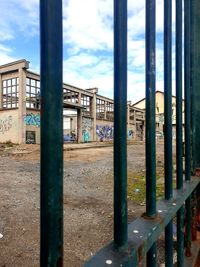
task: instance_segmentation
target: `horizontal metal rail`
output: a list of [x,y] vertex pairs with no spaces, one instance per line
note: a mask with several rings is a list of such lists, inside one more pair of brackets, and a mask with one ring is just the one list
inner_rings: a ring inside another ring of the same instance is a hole
[[99,251],[98,253],[83,265],[86,267],[92,267],[97,266],[101,267],[108,266],[110,263],[112,267],[127,267],[136,266],[146,254],[147,252],[159,237],[165,228],[169,223],[176,215],[177,211],[181,208],[183,204],[186,200],[196,188],[200,182],[200,177],[192,177],[191,181],[184,181],[182,189],[177,189],[173,190],[173,199],[167,200],[160,200],[157,204],[157,209],[158,217],[154,219],[149,219],[141,217],[137,219],[129,225],[128,230],[128,243],[126,251],[121,251],[115,248],[114,243],[112,242]]

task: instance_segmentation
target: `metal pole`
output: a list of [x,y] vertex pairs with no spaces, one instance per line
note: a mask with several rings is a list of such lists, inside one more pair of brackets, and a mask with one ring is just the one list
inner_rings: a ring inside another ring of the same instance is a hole
[[[182,89],[182,0],[177,0],[176,3],[176,165],[177,173],[176,185],[177,189],[181,189],[183,186],[183,148],[182,144],[183,140],[182,127]],[[177,213],[177,267],[184,267],[184,208],[183,205]]]
[[[155,44],[156,24],[155,17],[156,7],[155,0],[146,0],[146,215],[150,217],[155,217],[156,213],[156,160],[155,127],[155,74],[156,70],[155,53]],[[147,266],[151,267],[156,266],[156,243],[154,243],[150,249],[147,254]]]
[[126,138],[127,134],[127,69],[127,0],[114,0],[114,241],[117,247],[121,247],[127,244],[127,240],[127,142]]
[[[165,165],[165,199],[170,200],[172,197],[172,163],[173,165],[172,158],[172,0],[165,0],[164,3],[164,90],[165,94],[164,101],[164,138],[165,144],[164,142]],[[165,262],[167,267],[173,266],[173,242],[172,221],[167,226],[165,230]]]
[[[191,24],[190,17],[190,0],[184,0],[184,71],[185,69],[184,76],[184,83],[185,103],[184,101],[185,107],[185,178],[186,180],[190,180],[191,172],[191,140],[190,136],[191,132],[191,106],[190,83],[190,22]],[[186,201],[186,252],[185,252],[187,256],[191,256],[191,229],[192,225],[191,202],[191,197],[189,197]]]
[[63,103],[62,74],[62,63],[63,59],[62,44],[62,0],[40,0],[40,42],[41,48],[40,52],[41,68],[41,153],[41,236],[40,259],[40,267],[51,266],[63,266],[63,112],[62,107]]
[[155,135],[155,70],[155,11],[155,0],[146,0],[146,212],[148,216],[155,216],[156,212],[156,165],[155,160],[156,162]]

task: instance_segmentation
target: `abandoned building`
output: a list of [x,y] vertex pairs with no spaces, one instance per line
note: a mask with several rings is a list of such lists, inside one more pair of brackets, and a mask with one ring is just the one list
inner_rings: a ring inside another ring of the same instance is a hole
[[[25,60],[21,60],[0,66],[0,142],[10,142],[18,144],[25,143],[40,143],[40,76],[29,70],[29,62]],[[98,141],[105,141],[113,139],[113,126],[114,104],[113,100],[98,94],[98,88],[87,89],[85,90],[63,83],[63,124],[64,128],[63,141],[75,141],[79,143],[83,142]],[[144,110],[132,106],[130,101],[127,104],[127,139],[143,140],[144,136],[144,124],[145,118]]]

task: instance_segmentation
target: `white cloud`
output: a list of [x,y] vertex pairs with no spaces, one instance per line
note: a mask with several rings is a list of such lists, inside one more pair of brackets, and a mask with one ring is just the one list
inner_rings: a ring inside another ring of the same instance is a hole
[[113,6],[111,5],[112,1],[99,0],[87,0],[83,1],[77,0],[69,1],[64,1],[64,20],[63,24],[64,32],[64,42],[70,46],[72,53],[76,53],[83,49],[95,51],[100,50],[112,49],[113,45],[113,41],[112,24],[111,22]]
[[0,65],[6,64],[13,61],[18,60],[14,57],[10,56],[10,53],[13,51],[9,48],[5,47],[5,46],[0,44]]
[[[99,93],[109,97],[113,96],[113,0],[63,0],[63,19],[64,41],[64,81],[82,88],[99,87]],[[17,52],[14,47],[10,48],[4,45],[4,41],[13,40],[18,36],[21,36],[21,41],[23,45],[28,38],[39,38],[39,0],[10,0],[6,1],[0,1],[0,8],[1,12],[0,23],[0,48],[1,62],[7,62],[13,59],[12,55],[18,59]],[[145,25],[145,0],[138,1],[128,1],[128,99],[135,101],[144,96],[145,90],[145,43],[144,39]],[[156,0],[156,23],[158,36],[157,43],[156,59],[157,73],[157,89],[162,90],[163,86],[163,46],[162,42],[163,30],[163,0]],[[175,25],[175,0],[172,0],[173,4],[173,32]],[[174,50],[173,52],[173,69],[174,67]],[[35,70],[39,66],[33,66]]]

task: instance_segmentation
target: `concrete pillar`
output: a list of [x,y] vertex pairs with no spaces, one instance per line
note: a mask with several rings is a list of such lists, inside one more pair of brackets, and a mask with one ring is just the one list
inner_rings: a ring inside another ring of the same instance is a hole
[[131,127],[130,126],[130,109],[131,101],[128,101],[127,104],[127,128]]
[[72,124],[73,126],[73,118],[70,118],[70,135],[72,132],[73,128]]
[[82,111],[83,110],[79,109],[77,111],[77,141],[78,143],[82,143],[83,141],[82,126]]
[[107,102],[105,100],[104,105],[104,118],[106,121],[107,117],[106,104]]
[[92,110],[93,124],[93,141],[96,141],[96,93],[94,93],[92,100]]
[[91,91],[89,92],[93,93],[93,95],[91,101],[91,114],[93,121],[92,139],[92,141],[96,141],[96,95],[98,92],[98,88],[91,88],[86,90]]
[[0,109],[4,108],[3,107],[3,92],[2,79],[2,75],[0,75]]
[[136,110],[134,110],[134,123],[136,126]]
[[26,71],[22,68],[20,68],[19,71],[19,102],[18,115],[19,127],[18,140],[19,144],[26,143],[26,124],[25,120],[26,114]]
[[79,91],[78,96],[78,104],[81,105],[81,93]]

